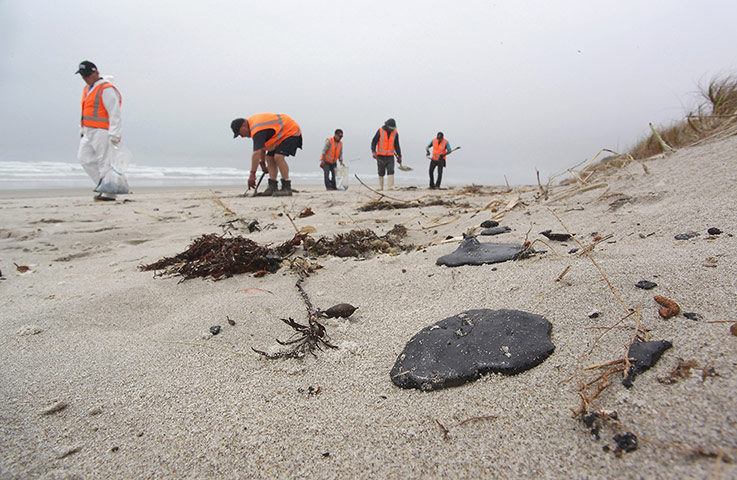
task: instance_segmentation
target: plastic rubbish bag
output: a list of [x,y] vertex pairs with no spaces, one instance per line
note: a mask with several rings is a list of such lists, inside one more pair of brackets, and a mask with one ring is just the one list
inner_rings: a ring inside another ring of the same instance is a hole
[[338,190],[348,190],[348,184],[349,166],[340,166],[336,168],[336,173],[338,178],[337,187]]
[[110,157],[110,162],[111,168],[103,177],[95,190],[97,193],[120,194],[127,194],[131,192],[125,174],[132,158],[131,152],[125,147],[120,145],[113,145],[107,152]]

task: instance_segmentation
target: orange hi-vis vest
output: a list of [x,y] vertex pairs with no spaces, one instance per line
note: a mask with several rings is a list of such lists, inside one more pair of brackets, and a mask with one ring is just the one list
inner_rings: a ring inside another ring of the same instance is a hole
[[81,104],[82,108],[81,125],[85,127],[99,128],[104,129],[109,129],[109,115],[102,101],[102,91],[108,88],[113,88],[118,94],[120,104],[122,105],[122,97],[117,89],[110,82],[101,82],[96,85],[90,90],[89,84],[84,88]]
[[340,158],[342,147],[342,141],[336,142],[334,135],[325,140],[330,142],[327,152],[323,155],[322,160],[329,162],[334,164]]
[[447,149],[447,145],[448,143],[447,139],[443,138],[443,140],[439,142],[436,136],[432,141],[433,151],[432,156],[432,160],[439,160],[440,156],[445,154]]
[[391,134],[387,134],[386,130],[383,127],[379,129],[380,135],[379,140],[376,146],[376,154],[380,156],[395,156],[395,150],[394,145],[397,132],[397,129],[392,130]]
[[286,114],[262,113],[253,115],[247,119],[252,138],[258,132],[268,129],[275,129],[275,134],[267,140],[264,147],[268,151],[273,151],[283,140],[292,136],[298,136],[302,134],[299,125]]

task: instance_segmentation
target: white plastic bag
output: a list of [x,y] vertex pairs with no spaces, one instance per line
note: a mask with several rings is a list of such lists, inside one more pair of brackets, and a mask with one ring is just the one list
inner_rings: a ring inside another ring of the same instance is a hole
[[125,147],[120,145],[114,145],[108,150],[107,154],[111,156],[110,161],[111,168],[104,176],[98,185],[95,191],[99,193],[118,194],[128,194],[130,191],[125,175],[132,156],[131,152]]
[[337,188],[339,190],[348,190],[348,184],[349,166],[340,166],[336,168],[336,173],[338,177]]

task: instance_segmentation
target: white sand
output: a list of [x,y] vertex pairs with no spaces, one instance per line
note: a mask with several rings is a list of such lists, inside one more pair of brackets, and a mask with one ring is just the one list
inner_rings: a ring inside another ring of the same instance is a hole
[[[549,205],[535,199],[536,191],[463,197],[458,191],[399,190],[390,194],[406,200],[433,194],[482,208],[495,198],[522,199],[502,220],[513,232],[480,240],[517,243],[542,237],[537,232],[564,229],[547,208],[553,208],[583,243],[590,244],[592,232],[614,237],[598,245],[592,255],[628,307],[639,308],[652,339],[670,339],[674,346],[627,390],[617,377],[592,407],[617,411],[622,424],[640,437],[640,448],[619,458],[601,447],[612,446],[613,429],[604,428],[598,441],[570,413],[579,406],[578,381],[591,376],[580,367],[623,357],[633,330],[613,328],[586,357],[603,327],[613,325],[627,314],[588,257],[566,254],[576,243],[547,242],[555,249],[539,257],[492,266],[449,268],[436,266],[434,260],[458,247],[454,242],[394,256],[380,255],[365,260],[320,258],[322,269],[303,284],[315,305],[324,308],[344,301],[360,307],[350,320],[325,320],[328,333],[340,349],[299,360],[267,360],[252,352],[250,346],[271,351],[292,333],[278,318],[305,320],[305,306],[295,287],[296,274],[282,270],[258,279],[248,274],[219,281],[154,277],[136,267],[184,251],[199,234],[223,232],[219,225],[230,220],[205,190],[137,192],[129,203],[93,204],[91,192],[33,193],[4,192],[0,204],[0,303],[0,478],[518,478],[737,478],[737,465],[643,441],[723,452],[737,462],[737,338],[729,333],[730,324],[705,322],[736,319],[737,238],[727,234],[737,234],[737,137],[680,151],[664,158],[637,163],[590,178],[589,185],[605,181],[609,188],[598,188]],[[394,387],[388,373],[407,340],[425,326],[470,308],[514,308],[542,314],[552,322],[555,351],[543,364],[516,376],[491,375],[461,387],[426,393]],[[418,245],[460,234],[494,214],[444,206],[363,213],[356,211],[371,192],[353,183],[347,192],[327,192],[315,186],[290,198],[242,198],[242,189],[217,190],[219,198],[241,218],[276,227],[245,235],[260,243],[282,243],[295,233],[282,207],[295,216],[309,205],[317,214],[295,222],[316,227],[315,237],[367,227],[383,234],[398,222],[410,228],[410,241]],[[718,375],[701,380],[701,371],[670,386],[657,381],[672,372],[679,358],[714,368]],[[705,320],[660,319],[653,296],[666,295]],[[676,241],[673,235],[690,231],[702,233],[694,240]],[[649,292],[633,286],[643,278],[659,285]],[[705,230],[714,225],[726,233],[710,239]],[[42,416],[56,401],[67,405],[65,409]],[[461,217],[448,225],[424,229],[434,219],[443,222]],[[20,276],[12,263],[31,266],[32,271]],[[322,387],[318,396],[299,392],[311,387]],[[240,292],[250,288],[266,289],[274,294]],[[218,336],[208,334],[211,325],[223,326]],[[571,268],[560,283],[554,281],[569,264]],[[436,420],[450,430],[446,440]],[[557,186],[552,197],[570,187]]]

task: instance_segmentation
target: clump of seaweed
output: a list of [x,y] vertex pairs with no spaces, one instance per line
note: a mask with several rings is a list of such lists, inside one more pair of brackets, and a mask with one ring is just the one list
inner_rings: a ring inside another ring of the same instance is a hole
[[154,263],[138,266],[141,271],[161,271],[156,276],[170,276],[179,275],[183,277],[182,281],[197,277],[211,277],[216,281],[237,274],[251,272],[264,271],[273,273],[278,270],[283,259],[293,253],[296,248],[305,240],[305,235],[297,234],[290,240],[274,248],[262,246],[251,240],[240,236],[228,238],[215,234],[203,234],[192,243],[187,250],[173,257],[166,257]]
[[418,208],[434,206],[445,206],[455,208],[470,208],[470,205],[466,202],[458,202],[450,200],[446,200],[439,197],[434,197],[427,200],[418,200],[405,202],[384,200],[380,199],[374,199],[359,207],[358,210],[363,212],[381,210],[390,210],[412,208]]
[[400,224],[396,224],[386,235],[380,236],[368,229],[357,229],[344,233],[335,235],[331,238],[321,236],[317,241],[310,237],[304,237],[304,248],[310,255],[319,256],[333,255],[340,257],[347,257],[365,255],[370,252],[395,254],[401,251],[411,250],[414,246],[402,244],[402,239],[407,236],[407,228]]
[[286,341],[275,340],[281,345],[291,346],[291,349],[271,354],[251,347],[253,351],[270,359],[289,358],[303,358],[307,352],[315,356],[315,350],[323,351],[324,348],[337,349],[338,347],[332,344],[325,328],[317,319],[318,313],[302,286],[306,273],[304,270],[297,268],[299,277],[295,285],[299,291],[306,305],[308,316],[308,321],[307,325],[300,324],[291,318],[280,319],[285,323],[291,327],[295,332],[292,338]]

